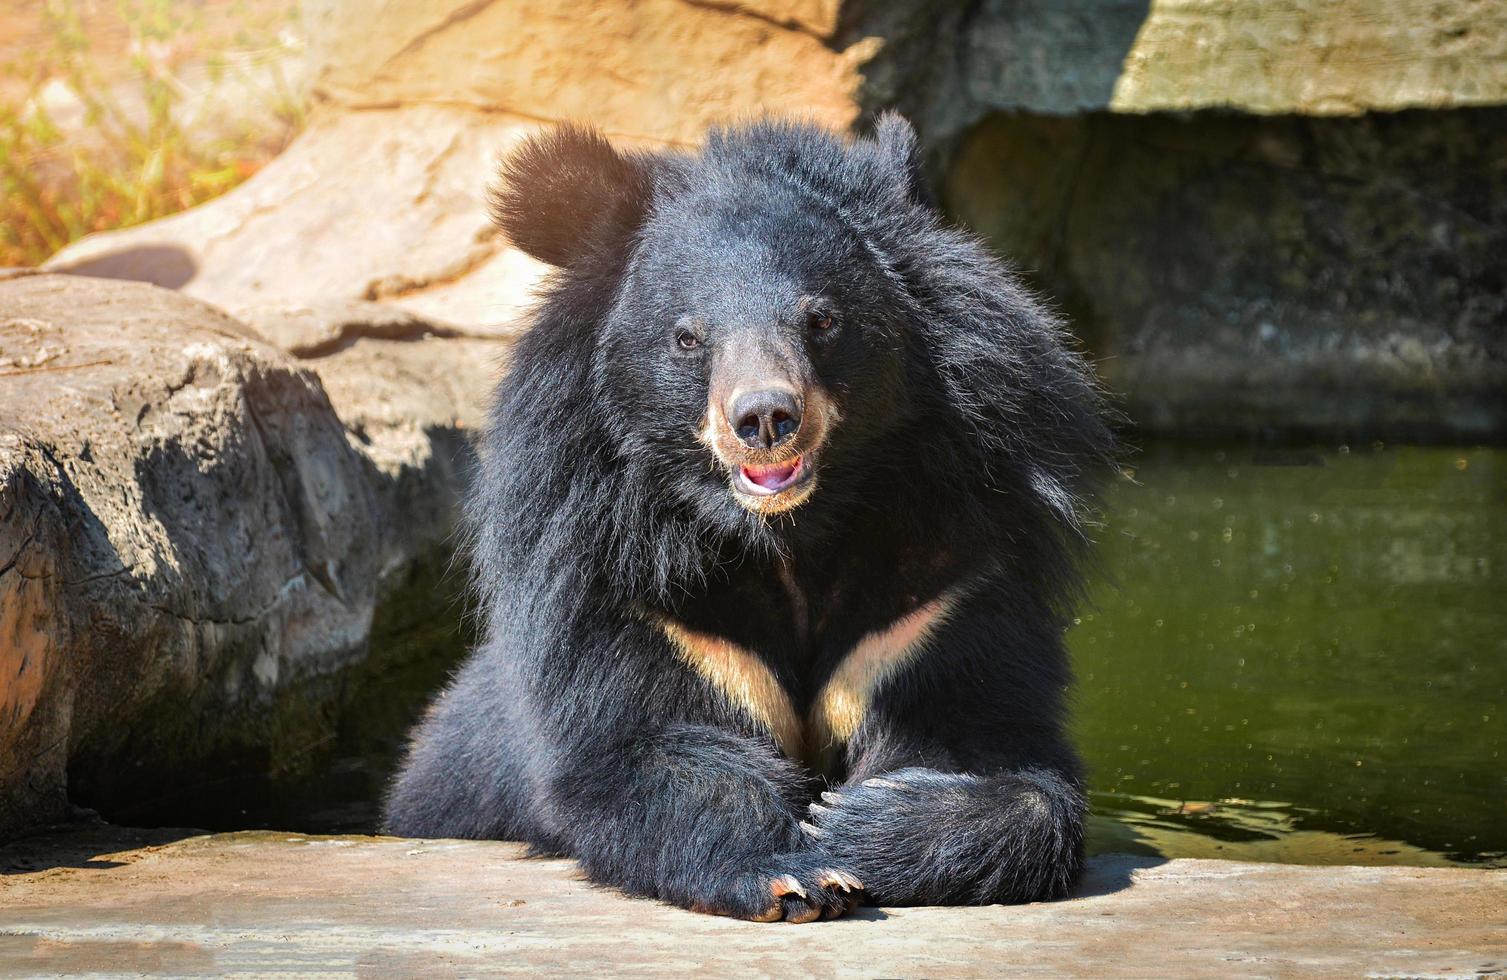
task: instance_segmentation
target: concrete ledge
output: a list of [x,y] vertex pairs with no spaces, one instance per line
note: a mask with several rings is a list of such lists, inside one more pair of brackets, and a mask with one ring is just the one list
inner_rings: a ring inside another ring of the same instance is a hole
[[568,860],[524,859],[517,844],[304,835],[267,832],[181,837],[182,833],[95,827],[22,840],[0,849],[0,974],[108,972],[214,975],[239,970],[439,977],[511,972],[580,974],[926,976],[1057,974],[1105,976],[1221,975],[1456,976],[1507,972],[1507,873],[1483,870],[1293,866],[1111,855],[1095,858],[1079,898],[1023,907],[871,909],[831,923],[758,925],[692,914],[590,886]]

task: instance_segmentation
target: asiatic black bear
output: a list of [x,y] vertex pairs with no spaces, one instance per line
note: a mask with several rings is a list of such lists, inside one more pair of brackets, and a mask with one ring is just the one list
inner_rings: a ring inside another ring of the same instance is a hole
[[1076,589],[1083,506],[1110,460],[1112,440],[1090,371],[1052,315],[972,237],[946,225],[925,192],[910,124],[886,114],[869,138],[848,139],[805,124],[768,121],[713,130],[699,152],[619,152],[593,130],[564,126],[527,142],[505,161],[495,217],[516,246],[557,268],[497,394],[468,511],[485,638],[421,724],[389,796],[385,828],[396,835],[516,839],[578,859],[593,880],[692,909],[763,921],[838,916],[857,904],[960,904],[1033,901],[1065,895],[1081,868],[1085,801],[1078,760],[1064,733],[1065,620]]

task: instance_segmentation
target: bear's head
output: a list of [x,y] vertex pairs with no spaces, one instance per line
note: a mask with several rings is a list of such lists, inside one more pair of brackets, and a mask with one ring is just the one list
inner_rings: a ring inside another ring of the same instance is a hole
[[[849,138],[803,123],[764,121],[713,130],[697,152],[621,150],[593,130],[566,125],[531,138],[507,156],[493,200],[495,218],[516,247],[555,267],[493,416],[492,454],[498,473],[472,507],[485,554],[513,554],[556,567],[590,539],[621,582],[647,575],[661,591],[679,575],[702,574],[710,552],[732,561],[752,542],[773,553],[877,513],[919,539],[944,532],[957,548],[1075,536],[1079,506],[1111,444],[1091,374],[1054,318],[971,235],[947,226],[925,191],[911,125],[886,113],[868,137]],[[1039,563],[1067,567],[1043,550]]]
[[528,142],[508,159],[494,203],[499,223],[518,247],[572,276],[601,276],[617,282],[613,304],[597,329],[595,370],[626,452],[658,453],[659,464],[695,474],[673,484],[710,512],[731,502],[767,518],[809,501],[822,483],[823,469],[871,448],[906,415],[905,312],[912,304],[893,257],[866,227],[887,213],[908,213],[923,195],[909,123],[887,115],[871,140],[850,144],[812,127],[773,123],[713,133],[699,155],[621,153],[594,131],[566,126]]

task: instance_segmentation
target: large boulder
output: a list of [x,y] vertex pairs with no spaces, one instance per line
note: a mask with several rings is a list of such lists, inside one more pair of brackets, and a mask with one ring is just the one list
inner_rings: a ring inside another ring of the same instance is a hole
[[499,353],[496,343],[434,337],[415,327],[382,340],[361,336],[359,309],[344,318],[348,343],[323,346],[321,360],[301,363],[236,320],[196,299],[143,284],[39,274],[0,282],[0,678],[0,834],[64,814],[70,775],[94,799],[108,799],[168,784],[214,760],[251,752],[264,765],[288,765],[331,727],[349,672],[366,664],[383,607],[420,603],[419,617],[439,615],[447,602],[418,570],[443,567],[468,445],[464,433],[474,422]]
[[445,318],[506,331],[513,326],[541,267],[494,236],[483,199],[495,155],[533,127],[529,122],[441,106],[415,106],[346,113],[326,112],[292,146],[249,181],[209,204],[138,227],[87,238],[58,253],[48,268],[84,275],[155,282],[237,312],[258,306],[380,300],[416,303],[421,312],[436,312],[434,292],[453,293],[459,280],[468,280],[462,303],[440,297],[439,311]]

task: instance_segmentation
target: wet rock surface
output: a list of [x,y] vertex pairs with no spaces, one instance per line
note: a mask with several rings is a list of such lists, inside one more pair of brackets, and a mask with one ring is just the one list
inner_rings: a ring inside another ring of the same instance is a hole
[[0,282],[0,678],[0,835],[63,815],[69,799],[97,804],[159,792],[226,758],[243,757],[262,769],[307,765],[337,717],[353,670],[368,668],[374,625],[443,616],[454,596],[438,602],[431,579],[445,566],[468,442],[501,350],[494,342],[423,337],[406,341],[354,336],[330,356],[302,362],[262,340],[251,328],[201,301],[143,284],[42,274]]
[[1507,932],[1499,914],[1507,904],[1507,874],[1451,869],[1320,868],[1188,859],[1168,861],[1119,855],[1095,857],[1075,899],[1017,907],[864,909],[844,919],[801,926],[747,923],[685,912],[587,884],[569,860],[523,858],[520,844],[310,836],[266,832],[180,838],[181,833],[93,827],[15,842],[0,850],[0,971],[221,974],[236,970],[444,977],[510,973],[885,976],[1459,976],[1493,974],[1507,969]]

